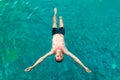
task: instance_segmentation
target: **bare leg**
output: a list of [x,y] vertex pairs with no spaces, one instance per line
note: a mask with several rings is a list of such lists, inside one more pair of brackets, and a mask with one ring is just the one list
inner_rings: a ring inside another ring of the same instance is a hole
[[60,27],[64,27],[64,25],[63,21],[62,16],[59,16],[59,23]]
[[57,28],[57,21],[56,20],[57,8],[54,8],[54,12],[53,21],[53,28]]

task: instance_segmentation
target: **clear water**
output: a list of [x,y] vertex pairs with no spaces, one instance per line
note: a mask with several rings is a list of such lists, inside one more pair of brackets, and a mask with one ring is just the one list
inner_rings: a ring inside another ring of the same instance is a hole
[[[0,80],[120,80],[120,68],[119,70],[120,65],[119,60],[120,62],[120,0],[0,0]],[[52,37],[51,32],[53,10],[54,6],[58,8],[58,13],[57,17],[61,15],[63,16],[66,31],[65,38],[67,48],[73,53],[87,66],[93,71],[89,74],[84,71],[84,69],[68,56],[64,55],[64,61],[61,63],[56,63],[55,58],[54,60],[54,55],[47,58],[40,64],[30,72],[27,73],[23,71],[27,67],[33,64],[38,58],[42,56],[46,53],[51,49],[51,41]]]

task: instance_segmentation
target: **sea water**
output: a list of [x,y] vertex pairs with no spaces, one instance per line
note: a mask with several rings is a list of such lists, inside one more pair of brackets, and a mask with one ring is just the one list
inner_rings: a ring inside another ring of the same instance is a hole
[[[120,8],[120,0],[0,0],[0,80],[120,80],[120,68],[119,70],[120,64]],[[92,73],[86,73],[85,70],[70,57],[64,54],[64,60],[60,63],[56,63],[54,55],[50,56],[47,58],[30,72],[24,72],[24,69],[34,64],[40,57],[44,55],[51,49],[52,39],[51,30],[52,32],[52,24],[53,10],[55,6],[58,9],[57,18],[58,23],[57,24],[59,27],[59,16],[63,16],[65,31],[66,29],[65,36],[66,47],[70,51],[82,61],[87,67],[91,69]]]

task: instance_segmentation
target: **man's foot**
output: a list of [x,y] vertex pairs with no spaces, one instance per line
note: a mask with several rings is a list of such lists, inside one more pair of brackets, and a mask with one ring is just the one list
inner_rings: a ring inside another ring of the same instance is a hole
[[62,16],[59,16],[59,19],[62,19]]
[[23,71],[27,72],[31,71],[33,67],[31,66],[27,68]]
[[57,8],[54,8],[54,15],[58,14],[57,13]]
[[86,68],[86,70],[85,68],[86,72],[90,73],[92,71],[90,69]]

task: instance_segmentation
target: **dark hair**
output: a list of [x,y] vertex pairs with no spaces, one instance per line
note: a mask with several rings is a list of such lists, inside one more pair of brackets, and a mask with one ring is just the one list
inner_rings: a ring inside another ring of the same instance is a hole
[[55,59],[57,63],[59,63],[63,61],[63,59],[59,61],[56,60],[56,57]]

